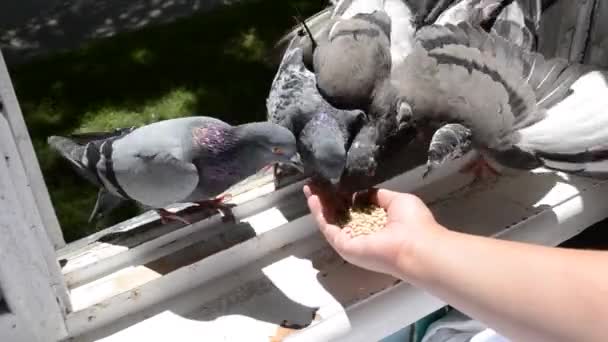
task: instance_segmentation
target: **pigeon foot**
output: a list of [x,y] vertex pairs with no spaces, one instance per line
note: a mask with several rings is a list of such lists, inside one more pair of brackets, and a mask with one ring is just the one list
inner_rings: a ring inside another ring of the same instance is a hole
[[479,157],[469,163],[463,167],[460,171],[462,173],[472,173],[474,177],[473,183],[477,183],[481,181],[486,178],[485,174],[489,174],[491,176],[497,177],[501,175],[501,173],[488,163],[484,157]]
[[271,166],[273,169],[273,177],[276,190],[277,189],[284,187],[291,184],[296,180],[297,180],[304,175],[301,172],[287,164],[275,164]]
[[159,214],[161,221],[162,224],[168,224],[168,223],[177,221],[185,224],[188,225],[192,224],[191,222],[182,217],[175,213],[173,213],[165,209],[162,208],[154,210]]
[[195,202],[199,207],[207,209],[219,211],[222,216],[222,221],[226,223],[236,223],[236,219],[231,209],[236,205],[224,203],[233,197],[229,194],[224,195],[220,196],[213,199],[202,201]]

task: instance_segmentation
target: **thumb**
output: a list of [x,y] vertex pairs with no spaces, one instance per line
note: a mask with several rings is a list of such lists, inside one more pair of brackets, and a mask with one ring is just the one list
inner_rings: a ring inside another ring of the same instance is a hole
[[380,189],[376,194],[375,203],[386,211],[389,217],[389,220],[397,222],[404,222],[410,219],[412,214],[417,211],[407,210],[410,209],[423,208],[427,206],[416,196],[406,193],[400,193],[384,189]]
[[379,189],[374,195],[375,198],[372,198],[373,202],[380,207],[388,211],[392,204],[397,200],[399,196],[403,195],[403,194],[396,192],[384,189]]

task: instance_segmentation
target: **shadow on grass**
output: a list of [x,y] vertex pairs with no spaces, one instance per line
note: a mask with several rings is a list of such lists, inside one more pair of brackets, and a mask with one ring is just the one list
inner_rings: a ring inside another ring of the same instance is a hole
[[104,130],[132,125],[139,125],[173,117],[196,115],[214,116],[233,124],[265,119],[265,100],[276,68],[265,60],[276,39],[294,25],[292,4],[296,5],[305,17],[325,7],[324,1],[290,1],[262,0],[237,4],[161,26],[151,27],[91,43],[77,50],[56,55],[12,68],[11,74],[53,201],[67,241],[72,241],[135,214],[137,209],[132,207],[94,226],[85,223],[94,203],[96,189],[77,177],[66,162],[62,161],[46,145],[46,137],[80,131]]

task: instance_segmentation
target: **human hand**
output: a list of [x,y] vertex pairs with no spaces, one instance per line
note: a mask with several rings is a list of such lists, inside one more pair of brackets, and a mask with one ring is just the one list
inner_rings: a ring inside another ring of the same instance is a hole
[[381,189],[372,193],[372,202],[387,211],[388,220],[385,228],[372,234],[353,237],[347,231],[333,224],[334,220],[328,201],[324,201],[322,193],[306,185],[304,190],[310,210],[321,231],[333,248],[348,262],[366,269],[391,275],[406,280],[413,276],[414,272],[416,251],[423,246],[432,246],[432,240],[435,234],[444,230],[436,221],[427,206],[417,196]]

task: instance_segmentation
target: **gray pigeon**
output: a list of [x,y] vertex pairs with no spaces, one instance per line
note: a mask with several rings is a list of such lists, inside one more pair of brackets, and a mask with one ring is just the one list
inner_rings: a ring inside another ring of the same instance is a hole
[[367,114],[367,121],[355,137],[347,155],[347,173],[360,172],[370,177],[369,171],[375,170],[375,165],[368,165],[374,162],[373,156],[378,153],[377,148],[399,130],[400,120],[397,114],[396,97],[389,79],[392,66],[391,43],[390,39],[391,25],[390,17],[381,9],[370,14],[360,13],[349,19],[342,20],[333,25],[325,40],[320,40],[314,55],[314,69],[321,94],[335,107],[345,109],[363,109]]
[[471,129],[473,145],[484,155],[507,167],[527,170],[542,166],[557,170],[591,176],[603,177],[607,174],[608,146],[608,118],[604,113],[607,99],[606,73],[558,58],[546,60],[541,54],[526,51],[502,38],[461,22],[458,26],[431,26],[421,29],[416,36],[420,46],[398,70],[395,77],[399,82],[399,96],[411,109],[411,125],[422,126],[439,121],[458,123]]
[[313,66],[317,81],[317,85],[321,93],[328,102],[338,108],[345,109],[361,109],[369,113],[374,106],[375,95],[388,79],[391,67],[390,19],[384,11],[379,10],[369,14],[357,14],[353,18],[336,21],[329,29],[326,34],[318,40],[318,45],[314,52]]
[[[540,15],[541,7],[540,0],[524,0],[510,1],[482,0],[463,0],[450,8],[437,19],[437,23],[442,25],[451,24],[455,25],[465,21],[475,25],[490,21],[486,13],[492,13],[499,9],[500,13],[490,29],[493,34],[500,36],[527,51],[532,51],[536,49],[537,43],[536,31],[540,25]],[[438,130],[432,138],[432,143],[429,149],[427,165],[427,170],[424,175],[426,177],[435,169],[449,160],[454,160],[461,157],[472,149],[471,134],[470,130],[459,124],[450,123]],[[495,175],[499,173],[481,158],[466,166],[464,171],[471,171],[475,174],[476,180],[480,180],[486,170]]]
[[[281,38],[274,48],[283,56],[289,43],[296,39],[296,46],[300,46],[303,50],[304,62],[308,68],[312,69],[313,42],[322,39],[322,36],[327,34],[333,25],[341,20],[350,19],[359,14],[370,14],[378,10],[385,10],[394,26],[390,34],[392,63],[396,64],[411,51],[415,27],[411,25],[413,16],[410,1],[404,0],[342,0],[338,1],[332,1],[332,5],[304,20],[312,39],[306,34],[306,29],[299,25]],[[439,0],[431,0],[435,3]]]
[[[410,115],[411,108],[405,103],[398,101],[395,86],[397,82],[390,75],[395,72],[395,68],[406,63],[414,48],[412,47],[406,55],[394,60],[402,60],[399,64],[388,67],[382,63],[385,59],[380,58],[381,54],[377,54],[372,57],[365,57],[365,53],[360,53],[361,59],[368,58],[361,62],[355,58],[351,64],[341,64],[341,70],[338,66],[333,68],[333,74],[329,73],[331,82],[331,87],[349,90],[338,83],[341,78],[333,75],[337,73],[347,75],[349,66],[362,74],[369,83],[373,84],[371,91],[367,92],[368,107],[365,109],[369,117],[368,123],[363,127],[355,138],[348,153],[346,172],[351,175],[365,177],[374,175],[377,167],[376,159],[386,145],[388,140],[404,132],[409,132],[404,127],[403,118]],[[479,0],[464,0],[464,10],[457,6],[447,9],[442,20],[468,20],[481,22],[489,19],[488,15],[497,15],[494,10],[505,1],[487,0],[478,6],[469,6],[465,4]],[[384,31],[391,30],[390,19],[388,24],[378,18],[387,18],[376,12],[371,17],[370,23],[362,23],[358,26],[368,25],[368,30],[372,30],[375,22],[382,22],[381,27],[388,27]],[[374,44],[352,38],[351,43],[356,45],[360,51],[368,51],[374,49]],[[404,34],[398,37],[412,46],[416,45],[414,37]],[[375,38],[374,42],[386,52],[386,43],[381,39]],[[356,98],[354,92],[348,92],[342,97]],[[315,69],[315,72],[321,73],[324,71]],[[338,34],[339,30],[335,29],[334,35]],[[412,18],[409,26],[414,25]],[[397,44],[391,41],[390,46]],[[396,37],[390,33],[390,37]],[[378,33],[377,37],[382,37]],[[390,52],[394,54],[394,49]],[[457,13],[453,15],[449,13]]]
[[74,166],[79,174],[115,197],[135,201],[147,207],[156,209],[163,220],[170,219],[188,223],[182,218],[167,211],[163,207],[180,202],[191,202],[221,210],[225,214],[230,214],[220,198],[214,198],[238,182],[253,174],[265,166],[279,162],[298,165],[295,139],[292,133],[285,128],[271,123],[251,123],[233,127],[220,120],[208,117],[188,117],[161,121],[133,129],[118,130],[109,134],[97,133],[76,136],[72,138],[53,136],[49,138],[49,144]]
[[346,163],[346,151],[351,138],[351,132],[355,131],[364,118],[364,113],[358,110],[348,111],[336,109],[324,100],[317,90],[315,76],[304,64],[302,49],[296,45],[294,40],[291,47],[286,52],[275,76],[266,102],[269,121],[285,127],[294,133],[305,170],[306,174],[316,176],[335,185],[340,179]]

